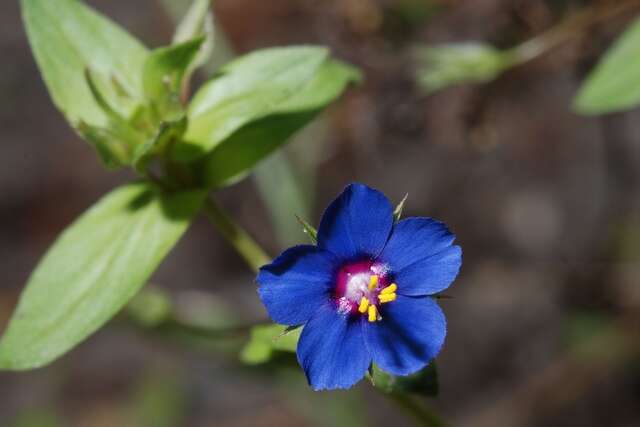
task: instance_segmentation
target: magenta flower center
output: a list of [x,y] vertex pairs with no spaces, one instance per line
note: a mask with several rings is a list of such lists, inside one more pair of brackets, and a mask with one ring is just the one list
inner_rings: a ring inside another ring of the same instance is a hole
[[338,311],[343,314],[360,315],[366,315],[371,323],[380,319],[379,305],[396,300],[397,285],[390,282],[388,267],[382,263],[370,261],[362,261],[344,265],[338,272],[336,279],[336,285],[334,295]]

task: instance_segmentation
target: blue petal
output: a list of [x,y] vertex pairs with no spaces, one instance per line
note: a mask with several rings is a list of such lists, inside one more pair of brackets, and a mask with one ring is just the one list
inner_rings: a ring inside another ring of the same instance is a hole
[[455,237],[447,228],[445,224],[432,218],[412,217],[400,221],[394,226],[388,242],[380,255],[380,259],[389,263],[394,270],[398,271],[407,266],[419,260],[435,254],[450,246],[454,242]]
[[423,259],[402,269],[400,272],[394,273],[394,280],[398,286],[397,293],[410,296],[421,296],[434,294],[448,288],[456,277],[460,269],[462,260],[462,252],[460,246],[450,246],[439,253]]
[[389,236],[393,223],[393,209],[387,198],[380,192],[361,184],[354,183],[347,186],[341,195],[333,201],[323,214],[318,233],[318,246],[332,252],[342,259],[352,259],[367,255],[373,257],[377,256],[383,248]]
[[259,285],[259,295],[271,318],[278,323],[288,325],[299,325],[305,323],[318,309],[322,305],[327,302],[334,284],[334,274],[338,266],[336,257],[328,252],[309,245],[302,245],[290,248],[284,252],[270,264],[262,267],[256,279]]
[[446,322],[444,314],[435,301],[431,297],[413,298],[399,295],[396,301],[385,304],[381,307],[382,320],[373,323],[363,322],[364,336],[374,362],[385,371],[395,375],[408,375],[418,371],[427,365],[439,352],[444,342],[446,331]]
[[309,322],[305,325],[299,340],[297,352],[299,362],[305,372],[309,383],[314,390],[349,388],[363,378],[371,362],[371,357],[365,345],[362,332],[362,317],[339,314],[331,304],[326,304],[316,312]]
[[408,218],[397,223],[394,228],[387,244],[378,259],[388,264],[394,276],[394,280],[398,285],[398,293],[406,295],[416,296],[434,294],[447,288],[458,274],[462,260],[461,256],[462,252],[460,246],[452,246],[455,237],[443,223],[429,218]]

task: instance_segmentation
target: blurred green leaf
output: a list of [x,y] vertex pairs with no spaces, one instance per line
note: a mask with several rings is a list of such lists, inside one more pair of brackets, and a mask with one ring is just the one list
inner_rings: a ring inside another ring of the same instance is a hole
[[[340,86],[339,94],[345,86],[343,73],[350,73],[346,81],[352,80],[354,71],[351,67],[337,65],[327,61],[328,52],[326,48],[313,46],[274,48],[260,50],[234,60],[221,69],[219,75],[208,82],[197,92],[188,110],[189,126],[185,136],[186,144],[176,146],[176,158],[183,160],[191,160],[223,144],[232,134],[251,122],[263,119],[271,115],[297,113],[322,107],[337,95],[323,93]],[[338,81],[329,81],[328,77]]]
[[626,348],[625,337],[623,333],[617,329],[616,324],[609,314],[595,310],[583,310],[569,313],[565,323],[563,333],[566,344],[573,355],[583,360],[600,360],[615,356],[619,352],[621,348]]
[[173,44],[179,44],[198,37],[204,37],[204,41],[197,54],[193,59],[191,63],[187,68],[185,80],[185,84],[194,70],[203,65],[208,61],[212,53],[214,47],[215,31],[213,17],[210,11],[210,6],[211,0],[194,0],[191,6],[177,26],[173,39]]
[[173,315],[172,303],[167,293],[157,288],[146,288],[139,292],[129,303],[126,310],[129,315],[139,324],[146,327],[155,327],[170,319]]
[[377,365],[373,364],[370,374],[371,380],[375,387],[386,393],[411,393],[426,396],[436,396],[438,393],[438,385],[437,368],[434,360],[429,365],[417,373],[407,376],[395,376],[381,370]]
[[9,424],[12,427],[61,427],[65,425],[54,411],[32,408],[31,409],[25,410],[20,414],[16,418],[13,422]]
[[121,187],[108,194],[64,231],[35,269],[22,295],[5,334],[0,341],[0,369],[21,370],[43,366],[68,351],[100,327],[114,315],[134,296],[185,231],[205,197],[203,192],[195,191],[163,195],[146,183],[136,183]]
[[454,43],[437,46],[422,47],[417,50],[417,57],[419,64],[417,72],[417,82],[427,95],[451,86],[470,83],[483,83],[488,82],[496,78],[507,69],[517,64],[520,59],[516,50],[500,50],[488,44],[470,42],[466,43]]
[[253,179],[263,203],[268,211],[278,244],[282,247],[288,247],[297,244],[302,237],[303,231],[292,215],[292,211],[306,218],[310,215],[311,194],[308,176],[300,172],[285,149],[273,153],[256,166],[253,170]]
[[145,95],[150,102],[160,118],[164,120],[174,120],[183,112],[180,97],[181,91],[188,69],[199,52],[204,40],[203,36],[191,40],[170,46],[158,48],[152,51],[144,65],[143,76]]
[[21,0],[23,18],[30,44],[44,80],[55,103],[73,126],[82,121],[98,127],[105,127],[108,121],[105,114],[95,101],[84,77],[85,69],[91,69],[100,79],[100,88],[109,104],[124,117],[128,117],[142,97],[142,69],[148,53],[144,46],[124,30],[108,19],[77,0]]
[[[279,102],[268,105],[268,96],[262,97],[256,93],[256,105],[262,103],[262,107],[256,107],[266,114],[262,118],[256,117],[219,141],[208,156],[203,159],[203,180],[206,186],[215,188],[232,184],[245,176],[255,164],[286,142],[295,132],[307,124],[328,104],[334,100],[342,93],[349,83],[360,80],[360,74],[356,69],[339,61],[328,60],[318,66],[313,76],[293,93],[281,98]],[[226,118],[233,126],[239,120],[244,122],[249,116],[240,116],[236,119],[231,115]],[[185,138],[189,138],[189,129]]]
[[177,375],[173,375],[165,369],[160,370],[156,368],[145,375],[137,386],[131,399],[132,407],[131,427],[175,427],[184,426],[188,409],[186,391],[179,381]]
[[288,328],[281,325],[271,324],[269,325],[262,325],[252,328],[249,341],[242,350],[240,356],[241,360],[247,364],[257,364],[264,363],[270,360],[274,351],[296,352],[297,344],[302,328]]
[[587,77],[574,100],[574,108],[576,112],[587,115],[593,115],[628,110],[640,106],[640,18],[635,20],[606,53],[603,58],[591,73]]
[[275,375],[275,388],[282,400],[293,413],[303,416],[310,426],[345,427],[365,427],[375,425],[372,421],[376,417],[369,408],[369,397],[362,394],[365,389],[356,386],[345,393],[319,393],[311,390],[305,377],[298,366],[277,365],[269,371]]

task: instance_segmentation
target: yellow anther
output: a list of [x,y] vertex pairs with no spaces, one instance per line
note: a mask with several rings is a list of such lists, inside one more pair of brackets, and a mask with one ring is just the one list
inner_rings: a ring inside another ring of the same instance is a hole
[[380,303],[385,303],[390,302],[396,300],[397,296],[395,293],[390,293],[392,294],[380,294],[378,298]]
[[378,276],[376,275],[371,275],[368,287],[371,291],[375,289],[378,283]]
[[380,295],[389,294],[390,294],[394,293],[397,289],[397,285],[394,283],[392,283],[392,284],[388,286],[381,290]]
[[369,300],[365,297],[363,296],[361,299],[360,304],[358,310],[359,312],[364,314],[369,306]]
[[375,322],[377,319],[377,310],[375,305],[370,305],[368,308],[368,321],[371,322]]

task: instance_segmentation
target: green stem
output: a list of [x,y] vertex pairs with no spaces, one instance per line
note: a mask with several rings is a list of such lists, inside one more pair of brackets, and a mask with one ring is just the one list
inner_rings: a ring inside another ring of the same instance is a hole
[[560,23],[539,35],[515,47],[511,50],[514,54],[515,62],[519,64],[529,61],[560,45],[568,40],[583,34],[593,25],[607,20],[624,13],[632,13],[634,9],[640,8],[640,0],[621,0],[614,4],[597,4],[586,8],[567,18]]
[[270,262],[272,260],[247,232],[236,223],[225,213],[220,208],[212,199],[208,199],[203,206],[203,212],[207,217],[216,227],[225,238],[236,250],[243,258],[249,266],[254,272],[258,271],[260,267]]
[[428,408],[420,404],[413,398],[407,394],[401,393],[388,393],[390,394],[385,394],[407,413],[411,415],[416,422],[416,425],[427,427],[444,427],[447,425],[441,418]]

